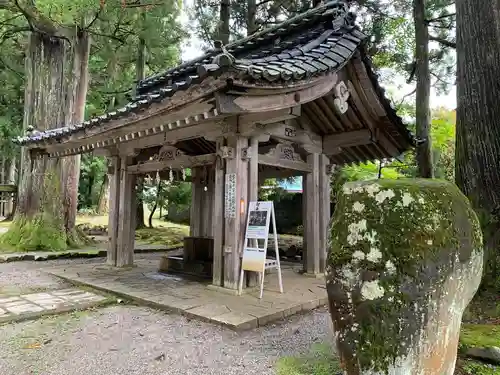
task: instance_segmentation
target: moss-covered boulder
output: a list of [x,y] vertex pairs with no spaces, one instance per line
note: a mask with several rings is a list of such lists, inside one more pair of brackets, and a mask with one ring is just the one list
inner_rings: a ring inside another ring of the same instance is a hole
[[328,264],[326,274],[328,297],[338,349],[343,367],[348,375],[416,374],[435,375],[453,375],[455,366],[462,313],[479,286],[483,264],[482,237],[478,220],[467,199],[455,186],[443,180],[381,180],[346,184],[340,192],[330,229]]

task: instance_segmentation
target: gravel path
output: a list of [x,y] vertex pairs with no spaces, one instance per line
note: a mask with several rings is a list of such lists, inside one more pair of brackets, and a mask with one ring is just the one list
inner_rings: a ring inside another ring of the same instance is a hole
[[[331,337],[329,318],[326,308],[305,315],[293,317],[283,324],[270,326],[247,332],[239,333],[216,326],[136,306],[114,306],[97,310],[41,319],[37,321],[13,324],[1,327],[0,344],[0,375],[65,375],[69,374],[110,375],[124,374],[151,375],[199,375],[274,374],[274,362],[281,356],[308,351],[313,342],[324,342]],[[28,348],[37,344],[41,344],[40,348]]]
[[[198,375],[274,374],[274,364],[278,357],[308,351],[313,342],[323,342],[331,338],[329,316],[326,309],[294,317],[284,323],[239,333],[213,325],[192,320],[176,315],[170,315],[147,308],[121,305],[94,310],[44,318],[35,321],[18,323],[0,326],[0,375],[66,375],[70,374],[109,375],[157,375]],[[42,272],[43,268],[64,264],[91,263],[103,262],[101,258],[38,262],[0,263],[0,294],[16,294],[71,287],[66,283]],[[154,259],[162,254],[140,254],[139,257]]]

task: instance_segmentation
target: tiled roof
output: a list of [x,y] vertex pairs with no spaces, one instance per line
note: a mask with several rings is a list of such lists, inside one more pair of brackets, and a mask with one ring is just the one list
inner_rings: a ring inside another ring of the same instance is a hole
[[[276,26],[224,46],[219,45],[199,58],[140,81],[137,86],[138,96],[125,106],[114,111],[93,118],[82,123],[40,132],[34,131],[28,136],[16,138],[17,143],[24,145],[47,141],[60,142],[65,137],[128,115],[146,109],[153,103],[166,100],[177,92],[200,83],[209,76],[217,76],[227,71],[233,71],[243,80],[283,83],[319,75],[341,69],[350,59],[366,37],[354,24],[354,16],[343,1],[335,0],[326,3],[288,20]],[[401,125],[407,131],[399,118]]]

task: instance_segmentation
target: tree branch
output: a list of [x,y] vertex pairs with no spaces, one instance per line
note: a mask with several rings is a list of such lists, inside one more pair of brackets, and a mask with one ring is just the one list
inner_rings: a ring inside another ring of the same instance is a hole
[[428,24],[434,22],[439,21],[446,18],[454,16],[456,16],[456,13],[449,13],[451,14],[446,14],[433,19],[426,20],[424,21]]
[[430,35],[429,36],[429,40],[438,42],[439,43],[447,47],[453,48],[456,49],[456,42],[449,41],[445,39]]
[[127,44],[125,40],[114,35],[105,34],[97,32],[98,31],[87,30],[90,34],[107,38],[117,41],[123,45]]
[[399,106],[403,104],[406,98],[415,94],[416,92],[416,88],[409,93],[404,95],[401,100],[397,106]]

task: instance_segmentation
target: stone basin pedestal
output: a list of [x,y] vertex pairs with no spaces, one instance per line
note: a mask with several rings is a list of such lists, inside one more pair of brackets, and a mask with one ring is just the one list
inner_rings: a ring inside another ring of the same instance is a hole
[[326,277],[328,296],[338,351],[346,374],[353,375],[453,375],[455,366],[462,314],[478,288],[482,274],[483,260],[482,237],[478,220],[468,201],[455,185],[443,181],[427,180],[376,180],[378,181],[346,184],[339,194],[335,212],[330,226],[329,253]]

